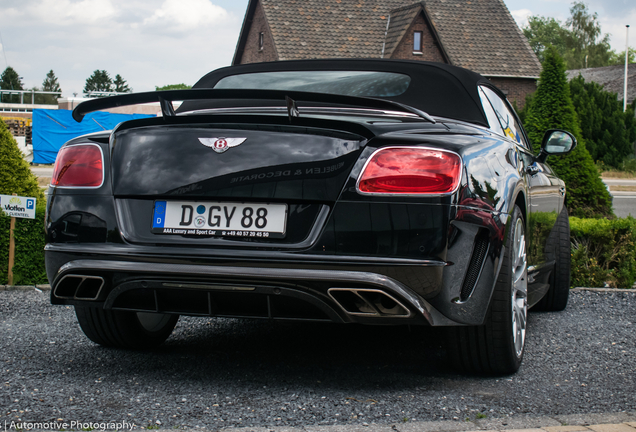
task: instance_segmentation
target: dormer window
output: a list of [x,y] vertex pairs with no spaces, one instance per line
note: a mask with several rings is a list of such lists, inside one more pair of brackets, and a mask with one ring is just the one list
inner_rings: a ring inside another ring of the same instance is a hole
[[423,52],[422,51],[422,42],[423,32],[421,31],[416,31],[414,32],[413,41],[413,51],[419,53]]
[[258,43],[258,47],[259,51],[261,51],[263,50],[264,42],[264,32],[260,32],[259,34]]

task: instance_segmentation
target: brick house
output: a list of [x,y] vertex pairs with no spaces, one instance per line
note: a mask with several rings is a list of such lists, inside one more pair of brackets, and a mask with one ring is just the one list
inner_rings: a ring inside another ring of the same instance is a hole
[[250,0],[247,9],[233,60],[234,65],[248,63],[282,60],[328,58],[387,58],[443,62],[473,70],[487,77],[521,108],[524,104],[526,95],[536,90],[536,82],[541,70],[541,65],[502,0],[428,0],[420,2],[405,0]]

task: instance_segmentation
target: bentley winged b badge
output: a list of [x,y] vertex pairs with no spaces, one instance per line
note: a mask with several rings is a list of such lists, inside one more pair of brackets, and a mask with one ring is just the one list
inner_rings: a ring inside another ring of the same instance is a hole
[[204,145],[211,148],[218,153],[222,153],[226,151],[231,147],[235,147],[239,145],[244,142],[247,138],[199,138],[199,141]]

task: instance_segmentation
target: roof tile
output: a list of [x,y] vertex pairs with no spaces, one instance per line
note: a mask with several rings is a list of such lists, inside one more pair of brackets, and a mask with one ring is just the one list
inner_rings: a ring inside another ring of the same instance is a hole
[[[603,67],[572,70],[565,71],[569,80],[581,75],[586,82],[595,82],[601,85],[607,91],[617,94],[618,101],[623,99],[624,85],[624,65],[616,65]],[[636,85],[633,84],[636,82],[636,63],[628,64],[628,88],[627,99],[628,103],[632,103],[636,98]]]
[[[477,72],[487,76],[523,76],[538,77],[541,66],[502,0],[428,0],[421,2],[404,0],[270,0],[261,0],[279,55],[280,60],[295,59],[352,57],[357,58],[381,58],[384,45],[386,58],[393,52],[416,15],[422,11],[427,14],[451,63]],[[391,24],[387,30],[387,20],[390,15]]]
[[401,8],[395,9],[390,12],[390,22],[387,31],[384,52],[384,57],[389,59],[403,37],[418,13],[421,13],[422,7],[420,3],[416,3]]

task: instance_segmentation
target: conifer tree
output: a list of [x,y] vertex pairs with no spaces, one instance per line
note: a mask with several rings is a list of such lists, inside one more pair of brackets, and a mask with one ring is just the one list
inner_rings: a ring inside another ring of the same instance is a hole
[[563,129],[569,131],[576,137],[578,144],[577,148],[567,155],[549,158],[548,162],[558,176],[565,181],[567,189],[566,204],[570,215],[584,217],[604,217],[613,215],[610,195],[603,183],[584,142],[576,113],[570,95],[570,91],[565,72],[565,64],[554,47],[549,47],[545,53],[545,59],[538,86],[527,113],[525,126],[535,152],[539,151],[544,132],[550,129]]
[[[62,91],[59,84],[58,79],[55,75],[54,71],[50,70],[47,74],[45,79],[42,84],[42,91],[53,92],[60,92]],[[61,97],[61,93],[60,95],[43,95],[43,103],[48,104],[57,104],[57,98]]]
[[117,74],[113,82],[115,92],[126,93],[131,93],[132,91],[128,85],[127,82],[121,75]]
[[4,121],[0,120],[0,167],[0,194],[6,195],[10,195],[14,193],[20,196],[36,197],[40,204],[44,199],[44,195],[38,184],[36,177],[31,171],[28,163],[24,160],[16,142],[9,131]]
[[93,91],[102,92],[113,92],[113,83],[111,78],[106,70],[95,70],[91,76],[87,78],[84,89],[84,93],[88,93]]
[[[2,73],[0,76],[0,89],[11,90],[23,90],[23,84],[17,72],[9,65]],[[9,103],[20,103],[20,95],[3,95],[0,102]]]
[[60,92],[61,92],[61,89],[57,78],[53,70],[50,70],[47,74],[45,80],[43,81],[42,88],[43,91]]
[[573,103],[578,116],[581,122],[582,135],[590,154],[595,161],[601,161],[606,165],[619,169],[623,161],[630,155],[634,154],[632,143],[636,137],[636,125],[634,121],[634,113],[630,108],[624,113],[622,104],[615,93],[607,92],[598,84],[594,82],[586,83],[582,77],[578,76],[570,81],[570,89]]

